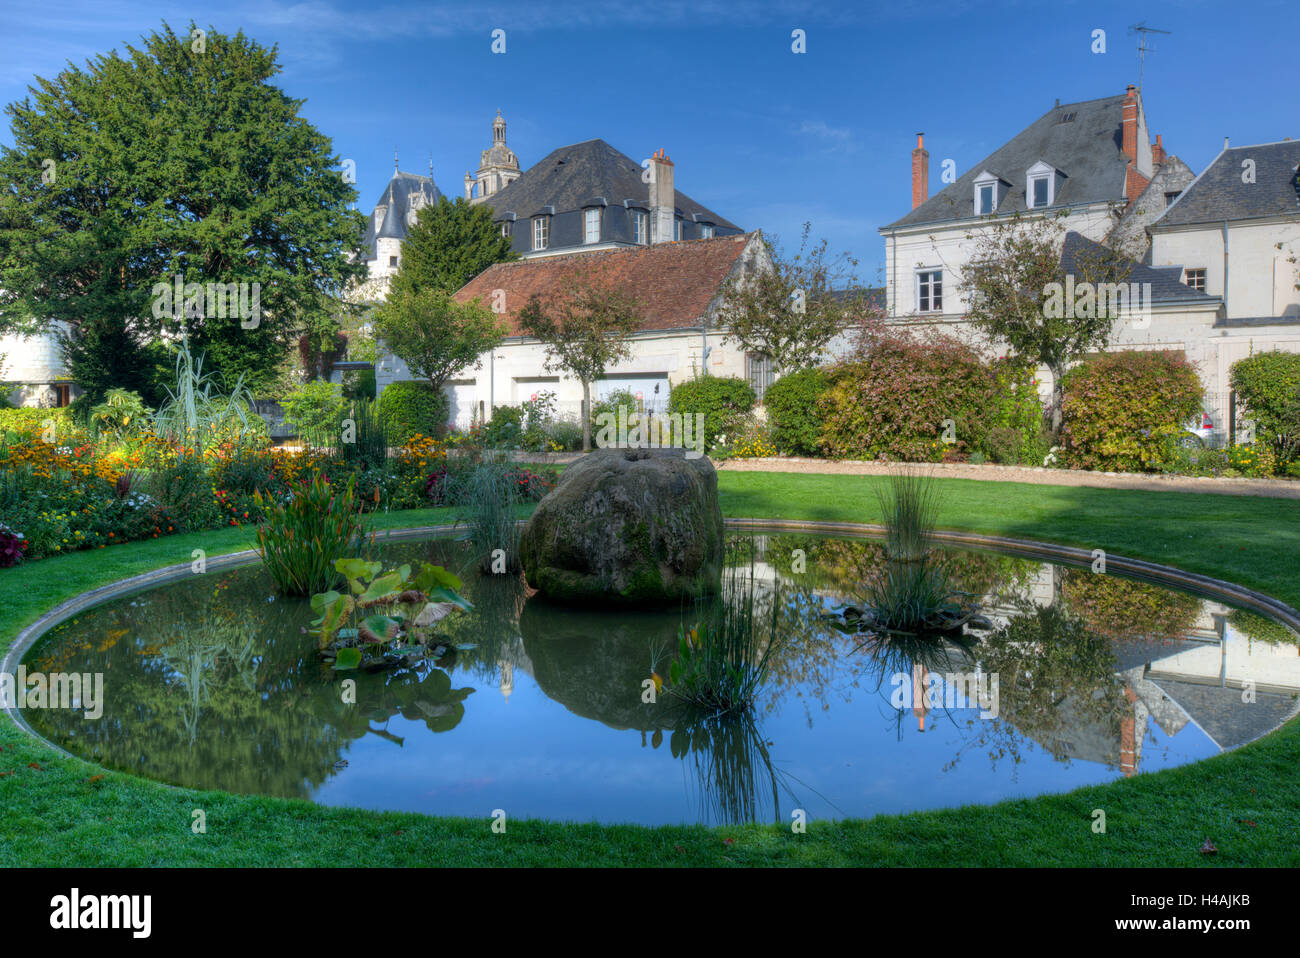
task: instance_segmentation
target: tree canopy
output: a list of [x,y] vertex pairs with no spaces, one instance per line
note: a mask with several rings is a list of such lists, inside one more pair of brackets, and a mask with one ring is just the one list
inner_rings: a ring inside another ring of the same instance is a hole
[[393,290],[375,312],[374,331],[391,352],[403,360],[414,375],[426,380],[437,390],[459,370],[479,367],[481,354],[496,348],[505,337],[505,327],[495,314],[476,299],[467,303],[458,303],[449,290],[437,287],[426,287],[421,289]]
[[159,343],[184,331],[193,349],[229,378],[242,373],[253,387],[273,377],[296,333],[335,313],[343,286],[366,271],[359,255],[362,217],[347,207],[357,192],[342,176],[330,140],[299,115],[303,101],[290,98],[269,81],[280,72],[276,52],[243,35],[196,28],[178,36],[166,23],[135,46],[97,56],[81,68],[71,65],[52,79],[37,78],[27,97],[6,107],[14,145],[0,151],[0,330],[32,332],[63,328],[61,339],[73,378],[93,395],[121,385],[158,398],[156,365],[168,366]]
[[636,299],[623,289],[598,283],[588,274],[577,278],[567,293],[544,300],[535,293],[520,311],[517,318],[520,329],[545,343],[547,355],[546,370],[567,372],[582,382],[585,413],[583,417],[583,449],[588,452],[591,447],[590,386],[608,367],[629,357],[632,351],[628,337],[640,328],[642,309]]
[[472,205],[462,198],[452,201],[443,196],[437,203],[422,207],[402,246],[401,262],[389,289],[396,294],[432,288],[455,292],[484,270],[495,263],[518,258],[511,250],[511,241],[492,220],[492,209],[485,205]]

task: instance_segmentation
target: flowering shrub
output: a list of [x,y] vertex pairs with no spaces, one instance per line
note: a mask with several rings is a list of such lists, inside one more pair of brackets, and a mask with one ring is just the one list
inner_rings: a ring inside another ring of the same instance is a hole
[[739,439],[730,446],[728,452],[731,458],[758,458],[773,457],[778,455],[776,448],[765,439],[760,436]]
[[[882,336],[862,358],[833,367],[829,373],[831,384],[817,406],[823,421],[821,442],[828,455],[839,458],[876,459],[940,462],[948,445],[961,452],[980,448],[987,432],[998,389],[995,374],[973,349],[953,338],[937,336],[928,339]],[[952,431],[945,430],[945,420],[952,420]]]
[[1178,353],[1151,351],[1125,351],[1105,354],[1072,369],[1064,378],[1063,426],[1061,440],[1066,464],[1076,468],[1121,471],[1153,471],[1161,468],[1169,435],[1182,432],[1182,424],[1202,409],[1202,386],[1195,367]]
[[1237,445],[1229,447],[1225,450],[1229,468],[1248,478],[1268,478],[1276,472],[1277,459],[1273,449],[1262,441],[1248,445]]
[[21,561],[28,544],[23,534],[12,529],[4,523],[0,523],[0,568],[9,568]]

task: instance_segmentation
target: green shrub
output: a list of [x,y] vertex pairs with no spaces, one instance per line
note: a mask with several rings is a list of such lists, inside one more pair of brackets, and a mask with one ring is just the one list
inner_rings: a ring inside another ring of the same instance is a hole
[[347,405],[339,385],[322,380],[314,380],[298,387],[279,401],[285,412],[285,421],[296,428],[299,435],[323,442],[327,439],[336,440]]
[[990,430],[984,444],[988,457],[998,464],[1013,465],[1021,462],[1025,444],[1025,437],[1021,430],[1003,426],[999,426]]
[[579,451],[582,446],[582,427],[580,423],[572,420],[555,420],[547,428],[549,442],[555,447],[559,447],[554,451]]
[[90,414],[90,422],[98,435],[116,438],[139,433],[142,427],[150,423],[152,412],[143,402],[138,393],[123,389],[109,389],[103,402],[95,407]]
[[445,393],[424,382],[402,381],[390,384],[379,394],[379,408],[387,426],[389,442],[395,446],[403,445],[414,435],[419,434],[440,439],[446,434],[450,408],[450,403]]
[[484,428],[481,437],[483,444],[491,448],[517,448],[521,445],[524,428],[524,409],[520,406],[501,405],[494,408],[490,420]]
[[1288,458],[1294,455],[1293,445],[1300,430],[1300,353],[1272,351],[1257,354],[1233,364],[1230,371],[1231,384],[1248,417],[1254,421],[1256,438],[1274,446]]
[[746,420],[757,402],[757,396],[746,381],[733,377],[705,376],[675,385],[669,394],[669,414],[695,415],[704,414],[705,448],[711,448],[719,443],[720,437],[735,434],[743,430]]
[[818,404],[830,385],[825,370],[813,368],[784,375],[765,390],[764,405],[767,411],[771,442],[781,454],[801,456],[816,456],[820,451],[821,420],[818,412]]
[[604,414],[611,413],[617,418],[619,406],[627,406],[627,416],[641,409],[641,404],[636,398],[632,390],[624,389],[611,393],[604,398],[592,404],[592,427],[593,433],[599,428],[600,422],[599,417]]
[[1178,353],[1154,351],[1123,351],[1101,355],[1072,369],[1065,375],[1061,445],[1067,463],[1072,467],[1112,471],[1147,471],[1161,469],[1169,436],[1181,433],[1184,423],[1201,410],[1203,388],[1194,366]]
[[[938,462],[948,447],[967,452],[981,448],[990,425],[990,414],[998,388],[992,368],[970,347],[950,337],[935,336],[925,340],[902,337],[882,337],[864,358],[842,364],[829,371],[830,386],[817,406],[822,420],[822,446],[829,455],[839,458],[877,459]],[[952,420],[953,443],[945,443],[945,420]]]
[[374,369],[370,368],[346,373],[344,376],[343,391],[344,398],[350,400],[374,400],[376,396],[376,377]]

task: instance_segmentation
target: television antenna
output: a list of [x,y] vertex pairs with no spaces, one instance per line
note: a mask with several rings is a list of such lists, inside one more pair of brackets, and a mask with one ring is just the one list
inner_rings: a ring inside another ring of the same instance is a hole
[[1141,92],[1145,53],[1154,52],[1155,47],[1150,37],[1151,34],[1171,35],[1172,31],[1148,27],[1145,20],[1129,27],[1129,34],[1139,36],[1138,50],[1139,54],[1139,76],[1138,91]]

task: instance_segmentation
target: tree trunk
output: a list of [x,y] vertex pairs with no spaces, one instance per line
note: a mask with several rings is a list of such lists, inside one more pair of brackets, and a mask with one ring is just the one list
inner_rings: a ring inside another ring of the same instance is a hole
[[1062,422],[1063,392],[1063,384],[1064,368],[1051,368],[1053,379],[1051,406],[1051,432],[1053,445],[1059,445]]
[[583,453],[591,451],[590,383],[586,380],[582,380],[583,394],[583,406],[582,410],[583,428]]

